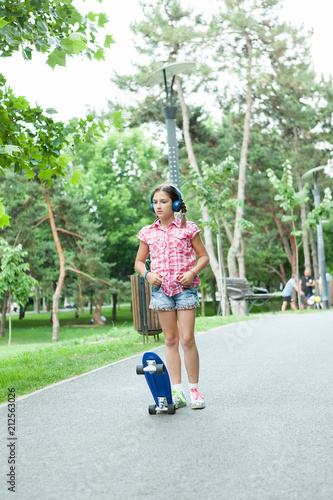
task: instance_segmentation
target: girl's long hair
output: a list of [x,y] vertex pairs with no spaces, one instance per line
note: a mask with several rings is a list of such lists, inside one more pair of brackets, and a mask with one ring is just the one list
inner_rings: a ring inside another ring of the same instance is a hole
[[[177,191],[174,186],[167,184],[161,184],[155,188],[151,196],[151,200],[152,199],[155,193],[158,192],[164,192],[171,198],[172,202],[177,201],[179,200],[179,196]],[[181,210],[180,210],[182,214],[181,227],[185,227],[187,220],[185,214],[187,211],[186,205],[181,197],[181,204],[182,202]],[[156,221],[159,218],[157,217]]]

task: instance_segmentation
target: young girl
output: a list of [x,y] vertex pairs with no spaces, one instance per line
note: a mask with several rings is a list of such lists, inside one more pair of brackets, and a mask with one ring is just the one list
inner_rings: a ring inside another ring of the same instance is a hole
[[[135,263],[135,269],[140,274],[151,284],[151,297],[150,308],[158,310],[159,318],[164,335],[166,360],[171,380],[173,400],[177,408],[187,405],[181,378],[181,360],[179,350],[179,339],[183,348],[185,365],[188,377],[191,402],[191,408],[196,409],[205,408],[204,398],[198,390],[199,370],[199,356],[195,341],[194,330],[196,310],[199,305],[199,301],[197,289],[200,284],[198,273],[204,269],[209,262],[209,257],[200,236],[200,230],[193,222],[187,221],[185,216],[186,208],[180,193],[174,186],[163,184],[155,189],[151,196],[151,207],[158,219],[150,226],[144,227],[139,233],[140,244]],[[146,270],[145,262],[150,252],[151,270]],[[174,212],[182,211],[182,220],[174,216]]]

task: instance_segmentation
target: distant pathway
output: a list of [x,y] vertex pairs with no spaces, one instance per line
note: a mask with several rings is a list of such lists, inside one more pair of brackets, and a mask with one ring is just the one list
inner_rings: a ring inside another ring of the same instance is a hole
[[[194,411],[188,407],[178,410],[176,415],[148,416],[147,407],[153,401],[143,378],[136,375],[135,368],[140,355],[37,393],[16,402],[18,426],[15,442],[16,466],[16,494],[7,491],[6,478],[10,467],[7,461],[10,451],[7,428],[7,406],[0,407],[0,498],[20,500],[96,500],[145,499],[150,493],[160,499],[251,500],[329,500],[333,498],[332,448],[333,396],[333,311],[319,313],[278,315],[219,328],[198,336],[197,340],[201,356],[201,379],[200,388],[206,397],[207,409]],[[155,349],[164,358],[164,347]]]

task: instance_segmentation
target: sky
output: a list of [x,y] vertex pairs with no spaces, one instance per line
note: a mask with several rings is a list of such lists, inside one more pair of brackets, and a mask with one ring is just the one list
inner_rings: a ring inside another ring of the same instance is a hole
[[[16,54],[11,58],[1,59],[1,71],[16,94],[25,96],[32,105],[36,103],[45,108],[55,108],[59,113],[52,118],[60,120],[68,120],[74,116],[83,117],[87,114],[87,106],[99,112],[106,108],[107,100],[113,100],[117,95],[117,90],[110,80],[115,71],[120,74],[131,74],[131,61],[135,60],[136,55],[133,45],[133,36],[129,28],[130,24],[141,17],[141,9],[138,0],[125,0],[119,1],[106,0],[101,4],[95,0],[88,0],[83,3],[79,0],[75,0],[76,5],[80,5],[80,11],[106,12],[110,21],[106,30],[101,30],[112,34],[116,42],[107,53],[106,60],[101,62],[95,61],[89,61],[85,58],[76,57],[68,59],[67,68],[57,67],[53,70],[45,64],[46,57],[39,54],[33,53],[33,61],[25,62],[20,54]],[[314,30],[312,41],[312,52],[315,70],[320,74],[333,75],[333,65],[332,50],[333,46],[332,29],[333,0],[284,0],[284,6],[281,12],[281,19],[289,21],[297,27],[304,23],[305,28]],[[214,5],[219,0],[206,0],[205,6],[214,10]],[[192,4],[198,2],[203,0],[192,0]]]

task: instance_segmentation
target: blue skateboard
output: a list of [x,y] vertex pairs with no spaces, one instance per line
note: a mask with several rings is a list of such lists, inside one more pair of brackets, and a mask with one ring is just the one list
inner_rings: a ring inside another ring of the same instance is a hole
[[136,369],[136,373],[140,375],[144,374],[148,385],[155,401],[155,405],[149,405],[148,410],[149,414],[155,414],[158,412],[166,412],[170,414],[174,414],[176,410],[174,403],[173,405],[170,380],[168,372],[165,365],[160,357],[153,352],[146,352],[143,356],[141,365],[137,365]]

